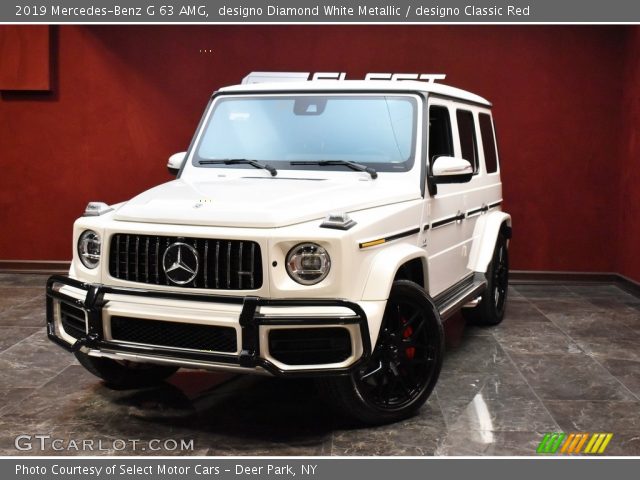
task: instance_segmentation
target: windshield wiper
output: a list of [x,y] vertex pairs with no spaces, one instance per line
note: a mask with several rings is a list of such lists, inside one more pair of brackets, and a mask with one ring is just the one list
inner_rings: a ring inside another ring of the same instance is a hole
[[200,165],[214,165],[219,164],[230,165],[243,164],[250,165],[256,168],[263,169],[267,170],[272,176],[277,176],[277,170],[272,166],[255,160],[245,159],[216,159],[214,160],[201,160],[197,163]]
[[356,171],[361,171],[370,174],[372,179],[376,179],[378,175],[375,169],[358,163],[344,160],[322,160],[318,161],[293,161],[289,163],[292,165],[308,165],[331,166],[344,166]]

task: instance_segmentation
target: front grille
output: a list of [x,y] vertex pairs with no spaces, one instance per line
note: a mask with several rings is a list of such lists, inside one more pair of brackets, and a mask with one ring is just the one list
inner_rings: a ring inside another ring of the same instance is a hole
[[[206,239],[129,234],[115,234],[111,239],[109,255],[109,271],[111,276],[118,279],[149,284],[164,285],[177,285],[188,288],[222,289],[226,290],[259,289],[263,283],[262,264],[260,247],[256,242],[250,241]],[[163,266],[163,260],[166,250],[177,241],[194,247],[198,254],[198,272],[194,279],[184,284],[176,283],[166,275]]]
[[350,333],[344,328],[332,327],[326,328],[286,329],[274,329],[269,332],[269,351],[272,357],[288,365],[313,365],[338,363],[348,359],[352,352]]
[[78,339],[86,335],[86,320],[84,310],[73,305],[61,302],[60,305],[61,320],[62,326],[65,332],[72,337]]
[[232,353],[237,352],[237,345],[236,332],[234,328],[162,321],[142,319],[118,316],[112,316],[111,321],[111,337],[115,340],[152,345],[196,350]]

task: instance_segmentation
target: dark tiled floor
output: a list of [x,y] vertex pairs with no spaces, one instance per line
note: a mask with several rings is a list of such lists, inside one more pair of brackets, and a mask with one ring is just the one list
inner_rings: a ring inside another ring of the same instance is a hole
[[[495,328],[466,327],[459,315],[446,324],[448,351],[436,391],[417,417],[392,425],[376,428],[360,428],[332,412],[320,399],[311,381],[292,381],[246,376],[237,377],[197,371],[181,371],[159,388],[130,391],[110,391],[78,365],[72,356],[47,341],[44,332],[44,303],[43,286],[45,277],[34,275],[0,275],[0,454],[15,455],[14,438],[20,434],[46,434],[69,441],[93,440],[94,454],[327,455],[532,455],[545,431],[614,432],[608,454],[640,456],[640,300],[612,286],[519,285],[511,288],[506,320]],[[140,446],[153,439],[193,440],[193,451],[158,450],[114,451],[117,439],[140,440]],[[28,454],[55,454],[60,452],[36,449]]]

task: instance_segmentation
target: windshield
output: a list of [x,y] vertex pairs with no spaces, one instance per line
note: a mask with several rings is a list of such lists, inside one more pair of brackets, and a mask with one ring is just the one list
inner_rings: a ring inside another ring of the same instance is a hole
[[253,168],[248,165],[205,164],[207,160],[243,159],[266,162],[279,169],[318,169],[345,170],[339,166],[313,163],[325,161],[349,161],[373,167],[377,171],[408,171],[413,165],[415,148],[417,101],[411,96],[363,95],[288,95],[281,96],[221,97],[217,99],[194,151],[193,164],[205,168]]

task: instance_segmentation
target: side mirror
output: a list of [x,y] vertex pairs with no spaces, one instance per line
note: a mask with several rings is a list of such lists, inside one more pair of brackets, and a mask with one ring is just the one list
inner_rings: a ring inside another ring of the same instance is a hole
[[442,156],[434,160],[432,168],[432,179],[436,184],[457,183],[464,183],[470,181],[473,175],[473,168],[470,162],[461,158]]
[[168,170],[171,175],[177,175],[182,165],[186,155],[186,152],[180,152],[172,155],[169,158],[167,165]]

